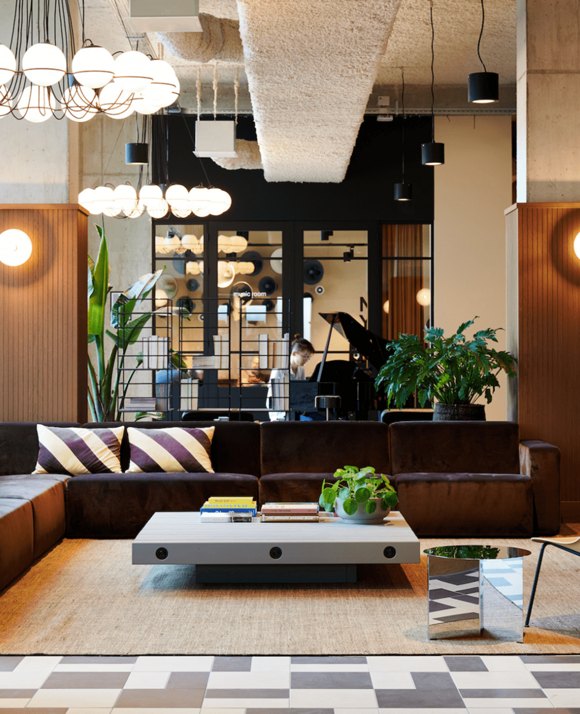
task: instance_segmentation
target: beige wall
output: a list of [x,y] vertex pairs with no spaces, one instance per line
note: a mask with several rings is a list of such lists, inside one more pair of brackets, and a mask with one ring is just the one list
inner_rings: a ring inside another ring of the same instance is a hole
[[[452,333],[464,321],[479,314],[478,327],[506,327],[506,274],[504,209],[511,204],[512,163],[511,158],[511,117],[503,116],[469,117],[437,117],[435,130],[437,141],[445,142],[446,164],[435,169],[435,204],[434,243],[435,277],[434,296],[435,324]],[[487,419],[507,419],[507,388],[503,386],[495,394],[493,402],[487,407]],[[505,334],[500,333],[500,347],[505,348]]]

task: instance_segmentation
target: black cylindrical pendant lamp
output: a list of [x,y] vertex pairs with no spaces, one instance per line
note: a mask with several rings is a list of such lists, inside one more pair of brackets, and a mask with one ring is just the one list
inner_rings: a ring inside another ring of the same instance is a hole
[[412,185],[408,183],[402,182],[398,182],[394,184],[393,190],[393,194],[394,200],[399,201],[410,201],[412,198]]
[[433,166],[445,164],[444,148],[444,144],[439,142],[432,141],[421,145],[421,159],[422,165]]
[[468,101],[471,103],[490,103],[498,101],[499,97],[499,77],[497,73],[491,72],[477,72],[468,74]]
[[147,165],[149,160],[148,151],[148,143],[127,143],[125,146],[125,161],[126,165]]

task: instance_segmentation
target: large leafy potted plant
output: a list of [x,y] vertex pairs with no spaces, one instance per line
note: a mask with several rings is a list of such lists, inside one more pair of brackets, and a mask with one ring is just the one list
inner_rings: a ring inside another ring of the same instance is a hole
[[146,301],[162,273],[162,269],[142,276],[116,299],[111,308],[110,322],[112,330],[105,327],[105,319],[108,296],[111,290],[109,283],[109,261],[106,237],[102,228],[97,225],[100,241],[96,262],[89,258],[88,279],[88,341],[95,349],[89,350],[88,365],[88,402],[91,418],[96,422],[120,420],[124,404],[124,394],[142,360],[137,357],[136,366],[126,374],[123,395],[119,394],[121,371],[124,367],[128,349],[136,343],[153,314]]
[[485,419],[484,405],[474,403],[482,397],[487,403],[491,402],[493,393],[499,385],[498,376],[503,370],[509,377],[515,374],[516,358],[509,352],[497,349],[492,345],[497,342],[496,329],[489,328],[476,331],[471,339],[466,338],[465,331],[474,324],[475,318],[461,324],[455,333],[446,337],[440,327],[426,328],[423,342],[417,335],[404,334],[391,343],[392,353],[380,370],[375,381],[376,389],[384,392],[389,406],[404,407],[410,397],[415,393],[421,406],[434,402],[434,420]]
[[385,474],[377,474],[374,468],[369,466],[360,469],[356,466],[348,465],[336,470],[333,475],[335,480],[331,484],[324,479],[318,504],[328,512],[335,510],[338,516],[345,520],[362,523],[377,523],[382,521],[398,501],[396,491]]

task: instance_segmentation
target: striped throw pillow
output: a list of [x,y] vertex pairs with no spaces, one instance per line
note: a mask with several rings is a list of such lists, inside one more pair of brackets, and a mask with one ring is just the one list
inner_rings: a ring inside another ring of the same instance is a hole
[[39,452],[36,466],[33,473],[40,474],[53,473],[75,475],[86,473],[121,473],[120,455],[124,426],[110,428],[50,427],[39,424],[37,428],[39,444]]
[[133,473],[142,472],[214,472],[211,461],[211,444],[215,427],[199,428],[189,428],[173,427],[162,429],[140,429],[132,427],[127,428],[130,450],[130,464],[127,472]]

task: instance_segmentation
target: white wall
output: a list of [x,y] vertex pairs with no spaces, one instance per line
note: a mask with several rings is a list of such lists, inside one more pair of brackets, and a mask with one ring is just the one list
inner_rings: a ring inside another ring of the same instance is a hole
[[[434,257],[435,279],[434,294],[435,324],[452,333],[461,322],[478,315],[477,328],[506,327],[506,274],[504,210],[512,201],[511,116],[493,116],[477,117],[437,117],[435,127],[436,140],[445,143],[446,164],[435,168],[435,188]],[[495,393],[493,401],[486,409],[488,419],[507,419],[507,388],[503,386]],[[505,332],[500,332],[500,347],[505,349]]]

